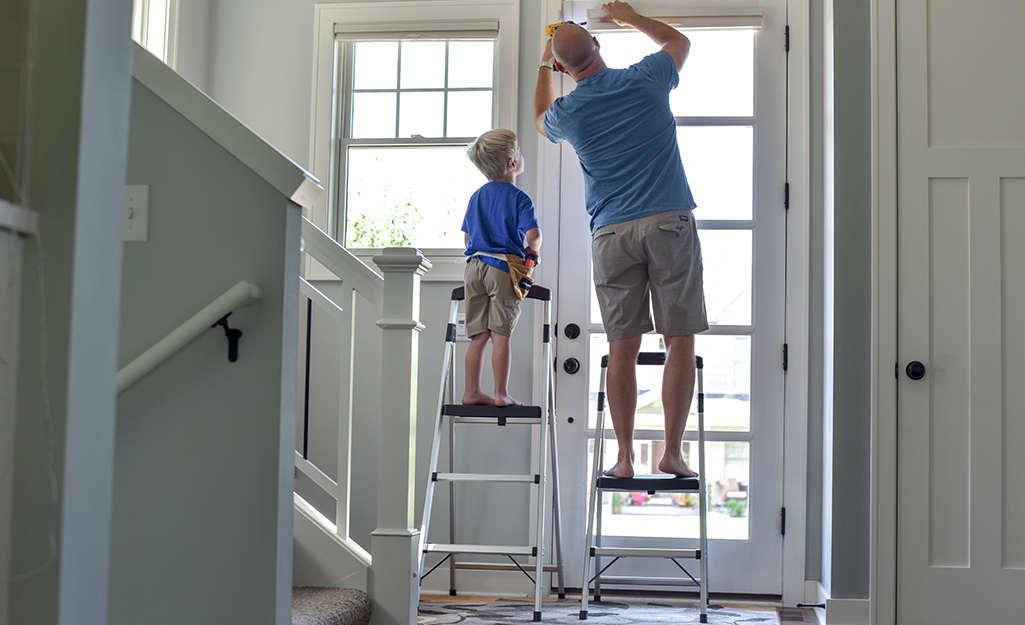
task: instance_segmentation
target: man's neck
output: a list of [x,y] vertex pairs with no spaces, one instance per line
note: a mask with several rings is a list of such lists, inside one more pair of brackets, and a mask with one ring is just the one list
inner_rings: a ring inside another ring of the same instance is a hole
[[599,53],[589,64],[580,70],[575,72],[570,72],[570,76],[578,83],[587,78],[607,68],[607,67]]

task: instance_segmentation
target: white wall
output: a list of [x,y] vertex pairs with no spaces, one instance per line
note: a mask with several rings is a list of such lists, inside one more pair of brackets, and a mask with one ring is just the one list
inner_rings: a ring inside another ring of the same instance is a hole
[[297,345],[295,303],[298,299],[299,207],[139,83],[134,80],[128,183],[149,185],[149,241],[125,243],[120,362],[122,367],[242,279],[263,289],[263,300],[230,314],[229,325],[242,331],[237,362],[228,361],[228,342],[222,328],[212,328],[119,396],[111,578],[111,624],[218,624],[230,622],[266,624],[287,622],[291,582],[291,543],[291,492],[278,486],[290,476]]

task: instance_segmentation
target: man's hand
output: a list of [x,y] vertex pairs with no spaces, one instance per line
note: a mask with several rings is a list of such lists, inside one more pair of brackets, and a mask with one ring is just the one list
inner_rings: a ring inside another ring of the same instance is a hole
[[552,49],[552,40],[553,39],[549,38],[546,43],[545,49],[541,58],[541,62],[550,62],[554,63],[555,59]]
[[612,21],[621,26],[630,26],[635,24],[635,19],[639,15],[628,3],[617,0],[600,6],[607,14],[598,20],[604,22]]

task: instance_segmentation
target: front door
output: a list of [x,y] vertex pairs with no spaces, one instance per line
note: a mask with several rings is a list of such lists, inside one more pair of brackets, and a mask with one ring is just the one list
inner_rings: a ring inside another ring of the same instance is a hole
[[1025,23],[1025,4],[1015,0],[974,3],[904,0],[897,1],[898,93],[898,355],[898,485],[897,622],[903,624],[1022,623],[1025,606],[1025,432],[1025,248],[1025,112],[1022,106],[1025,49],[1019,32]]
[[[681,75],[681,85],[671,96],[685,168],[698,206],[695,211],[703,250],[707,310],[711,329],[697,338],[697,351],[705,361],[706,479],[709,486],[709,578],[711,591],[780,595],[782,551],[783,370],[786,212],[783,201],[786,170],[786,101],[785,0],[718,3],[714,6],[732,17],[716,25],[705,4],[677,2],[675,10],[703,16],[705,29],[684,29],[693,45]],[[571,586],[578,583],[573,567],[580,562],[594,435],[599,363],[608,348],[591,281],[590,238],[579,163],[570,147],[562,147],[559,238],[557,404],[559,417],[566,561],[570,564]],[[696,541],[699,521],[693,497],[609,494],[604,502],[603,544],[641,547]],[[639,368],[636,456],[638,473],[653,473],[662,454],[663,420],[659,395],[661,371]],[[603,57],[611,67],[623,67],[658,49],[643,34],[598,30]],[[680,575],[671,562],[628,558],[607,573],[617,577],[668,577]],[[697,467],[696,418],[692,414],[683,448],[693,467]],[[754,4],[760,27],[738,26],[738,16]],[[658,334],[645,337],[643,351],[663,350]],[[610,466],[615,453],[615,438],[608,441],[604,466]],[[564,88],[572,89],[572,81],[564,77]]]

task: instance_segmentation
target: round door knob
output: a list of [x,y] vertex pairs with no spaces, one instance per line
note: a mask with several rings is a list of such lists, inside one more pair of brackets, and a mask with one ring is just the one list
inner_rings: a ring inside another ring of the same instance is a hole
[[913,380],[920,380],[925,376],[926,370],[924,364],[919,361],[911,361],[906,368],[906,373],[909,378]]
[[564,332],[565,336],[569,339],[576,339],[580,334],[580,329],[578,325],[574,323],[570,323],[565,327]]
[[572,375],[577,373],[580,369],[580,362],[575,358],[569,358],[564,361],[563,366],[564,371],[568,374]]

